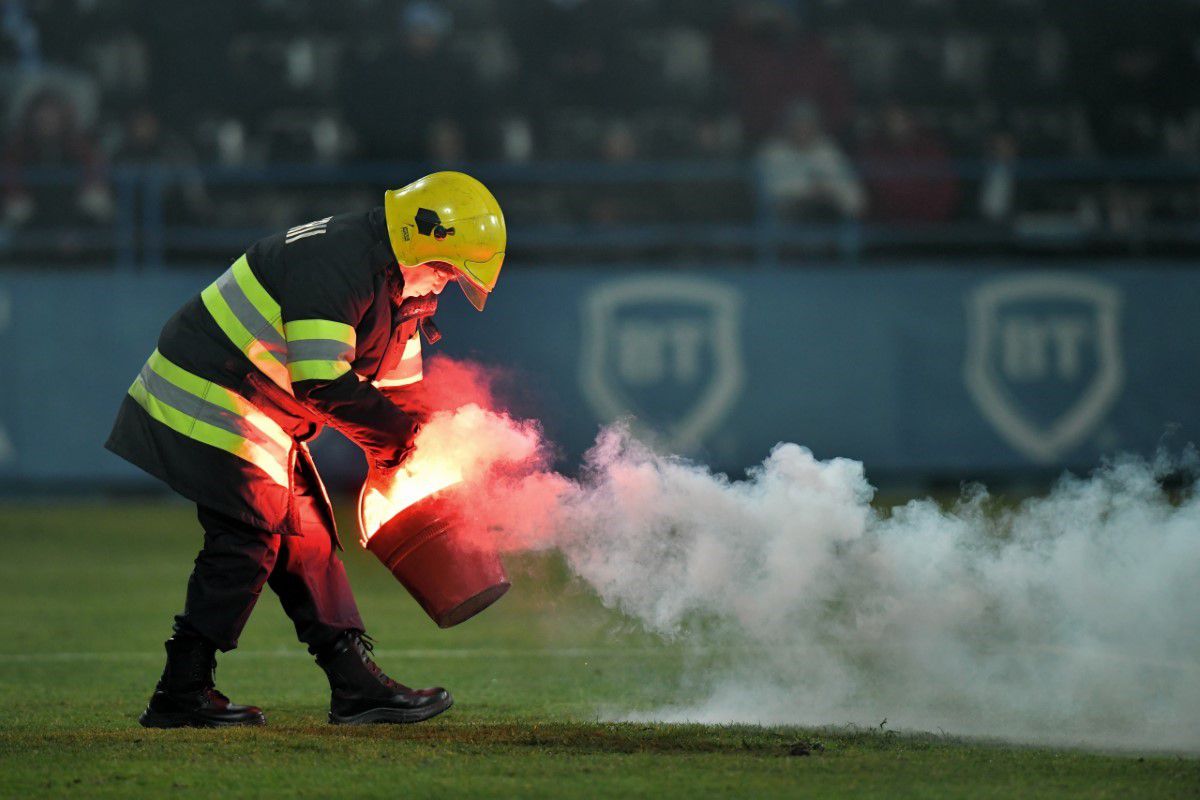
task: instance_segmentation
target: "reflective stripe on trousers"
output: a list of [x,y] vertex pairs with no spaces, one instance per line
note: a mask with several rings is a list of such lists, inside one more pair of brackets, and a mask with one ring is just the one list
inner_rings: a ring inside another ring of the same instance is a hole
[[282,428],[247,400],[235,392],[191,373],[170,361],[156,349],[144,366],[129,390],[129,394],[153,418],[181,434],[204,444],[222,449],[258,467],[280,485],[288,487],[290,458],[293,440]]

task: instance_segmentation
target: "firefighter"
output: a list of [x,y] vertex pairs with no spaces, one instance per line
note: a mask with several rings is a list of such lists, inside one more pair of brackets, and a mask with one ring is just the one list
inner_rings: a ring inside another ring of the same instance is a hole
[[155,349],[125,396],[106,446],[196,503],[204,539],[188,583],[184,606],[166,643],[166,666],[140,722],[147,727],[262,725],[266,720],[260,708],[233,703],[214,686],[215,654],[233,649],[265,583],[278,596],[298,635],[329,678],[331,723],[419,722],[450,708],[453,698],[442,688],[412,689],[391,679],[376,664],[341,560],[332,508],[306,444],[325,424],[337,429],[366,452],[370,481],[384,481],[408,459],[421,416],[421,337],[431,344],[440,337],[432,319],[440,292],[453,279],[479,311],[497,282],[506,244],[505,220],[493,195],[477,180],[458,172],[438,172],[385,194],[383,207],[308,222],[254,243],[226,272],[176,312],[163,329]]

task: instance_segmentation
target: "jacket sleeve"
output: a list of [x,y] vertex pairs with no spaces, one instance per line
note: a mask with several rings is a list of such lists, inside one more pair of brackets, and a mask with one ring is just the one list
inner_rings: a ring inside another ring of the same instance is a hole
[[385,388],[381,390],[389,400],[417,422],[423,424],[427,421],[432,411],[428,400],[428,396],[423,383],[418,382],[409,386],[398,388]]
[[416,430],[415,421],[369,382],[361,381],[350,367],[356,351],[356,328],[374,300],[374,287],[362,266],[343,263],[343,256],[313,242],[301,259],[289,252],[288,274],[280,304],[288,350],[287,367],[294,395],[318,416],[363,449],[372,463],[382,468],[397,466],[405,457]]

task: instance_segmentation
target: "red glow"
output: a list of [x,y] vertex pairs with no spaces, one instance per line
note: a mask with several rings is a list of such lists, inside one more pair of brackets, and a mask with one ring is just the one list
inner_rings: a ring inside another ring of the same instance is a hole
[[363,545],[391,518],[414,503],[440,490],[461,483],[463,476],[455,453],[444,448],[438,448],[435,443],[430,443],[394,477],[388,487],[365,487],[359,498],[359,515],[360,529]]
[[440,490],[457,485],[456,502],[460,504],[460,534],[483,548],[505,551],[546,545],[553,517],[568,481],[550,470],[547,449],[537,422],[514,419],[498,407],[491,384],[499,377],[498,369],[437,355],[426,364],[424,384],[425,400],[433,413],[418,435],[414,456],[388,487],[364,487],[359,504],[360,529],[364,545],[380,527],[403,509]]
[[500,411],[499,406],[493,387],[500,374],[498,369],[474,362],[453,359],[438,353],[425,361],[423,387],[426,404],[431,412],[454,410],[471,403],[491,411]]

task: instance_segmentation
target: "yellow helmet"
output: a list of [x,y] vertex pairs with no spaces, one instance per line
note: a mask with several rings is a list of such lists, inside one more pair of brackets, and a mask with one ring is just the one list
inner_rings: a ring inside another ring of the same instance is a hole
[[482,311],[488,295],[495,287],[504,257],[506,242],[506,226],[499,204],[489,190],[477,180],[460,172],[444,171],[428,175],[399,189],[386,191],[384,205],[391,246],[398,262],[407,268],[438,261],[454,267],[459,284],[474,307]]

